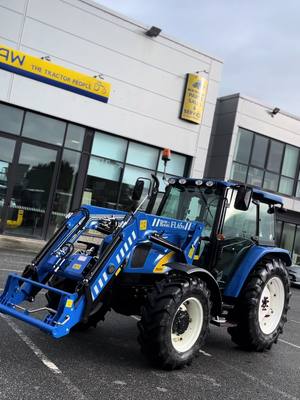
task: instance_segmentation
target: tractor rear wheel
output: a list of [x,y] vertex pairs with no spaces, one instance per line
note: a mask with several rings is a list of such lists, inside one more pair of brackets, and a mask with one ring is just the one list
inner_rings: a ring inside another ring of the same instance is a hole
[[176,277],[169,277],[164,279],[155,285],[154,289],[149,294],[146,302],[142,310],[141,319],[138,324],[140,333],[138,339],[140,343],[142,351],[150,361],[155,365],[167,369],[171,369],[180,368],[189,363],[199,354],[199,349],[203,344],[207,335],[210,318],[210,295],[205,283],[196,277]]
[[280,259],[269,259],[261,262],[250,275],[245,287],[242,292],[241,297],[234,313],[237,326],[228,328],[228,331],[231,336],[233,342],[245,349],[255,351],[260,351],[269,350],[273,344],[277,342],[278,337],[283,331],[283,327],[287,319],[288,304],[290,296],[290,285],[287,271],[283,263]]

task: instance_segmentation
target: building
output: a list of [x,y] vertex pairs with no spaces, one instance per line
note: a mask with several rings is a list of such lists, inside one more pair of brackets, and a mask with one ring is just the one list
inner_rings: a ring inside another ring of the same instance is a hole
[[[168,147],[174,152],[168,170],[169,174],[203,176],[222,67],[221,61],[166,36],[162,33],[155,37],[158,32],[145,34],[149,28],[105,8],[90,0],[0,0],[0,229],[0,233],[43,238],[49,237],[69,210],[79,207],[82,202],[101,206],[128,209],[130,201],[130,194],[136,178],[140,176],[148,177],[154,172],[161,180],[163,167],[160,159],[161,148]],[[202,123],[195,124],[179,118],[186,81],[186,73],[196,73],[209,83],[202,105]]]
[[268,191],[280,194],[284,199],[284,204],[287,212],[277,214],[277,239],[281,247],[285,248],[291,251],[294,264],[300,265],[300,155],[300,118],[283,111],[277,107],[265,105],[256,100],[237,94],[219,98],[217,102],[216,111],[205,173],[206,176],[236,181],[263,188]]

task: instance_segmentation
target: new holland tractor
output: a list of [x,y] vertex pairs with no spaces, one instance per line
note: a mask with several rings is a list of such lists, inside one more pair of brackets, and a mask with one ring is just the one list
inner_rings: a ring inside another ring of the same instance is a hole
[[[158,180],[154,176],[145,200],[134,211],[128,212],[92,206],[84,206],[68,215],[62,225],[42,250],[25,269],[22,275],[11,273],[8,277],[4,291],[0,298],[0,311],[41,329],[55,338],[60,338],[70,333],[72,329],[84,329],[96,325],[111,309],[124,315],[140,316],[138,341],[144,354],[156,366],[166,369],[180,368],[190,363],[198,355],[208,333],[210,323],[220,326],[226,324],[232,339],[238,346],[255,351],[269,350],[282,332],[286,321],[290,294],[290,286],[286,265],[291,265],[291,260],[288,251],[275,246],[275,215],[282,207],[282,199],[275,195],[230,182],[202,179],[171,178],[156,212],[152,214],[158,192]],[[145,179],[139,178],[133,192],[133,205],[139,201],[145,188]]]

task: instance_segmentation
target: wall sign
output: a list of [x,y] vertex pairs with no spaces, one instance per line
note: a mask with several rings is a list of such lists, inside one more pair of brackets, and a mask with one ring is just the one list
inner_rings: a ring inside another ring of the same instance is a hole
[[207,91],[208,81],[207,79],[197,74],[193,74],[189,73],[186,77],[186,83],[184,97],[181,112],[180,118],[197,124],[201,123],[205,102],[206,95]]
[[111,88],[111,84],[107,82],[86,75],[55,64],[51,62],[32,56],[4,45],[0,45],[0,68],[32,79],[64,89],[103,102],[108,102]]

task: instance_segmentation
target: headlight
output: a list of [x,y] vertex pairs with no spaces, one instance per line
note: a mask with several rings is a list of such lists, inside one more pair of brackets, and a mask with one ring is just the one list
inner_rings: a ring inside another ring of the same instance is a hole
[[181,180],[180,178],[178,182],[182,185],[186,184],[187,180],[183,178],[181,178]]

